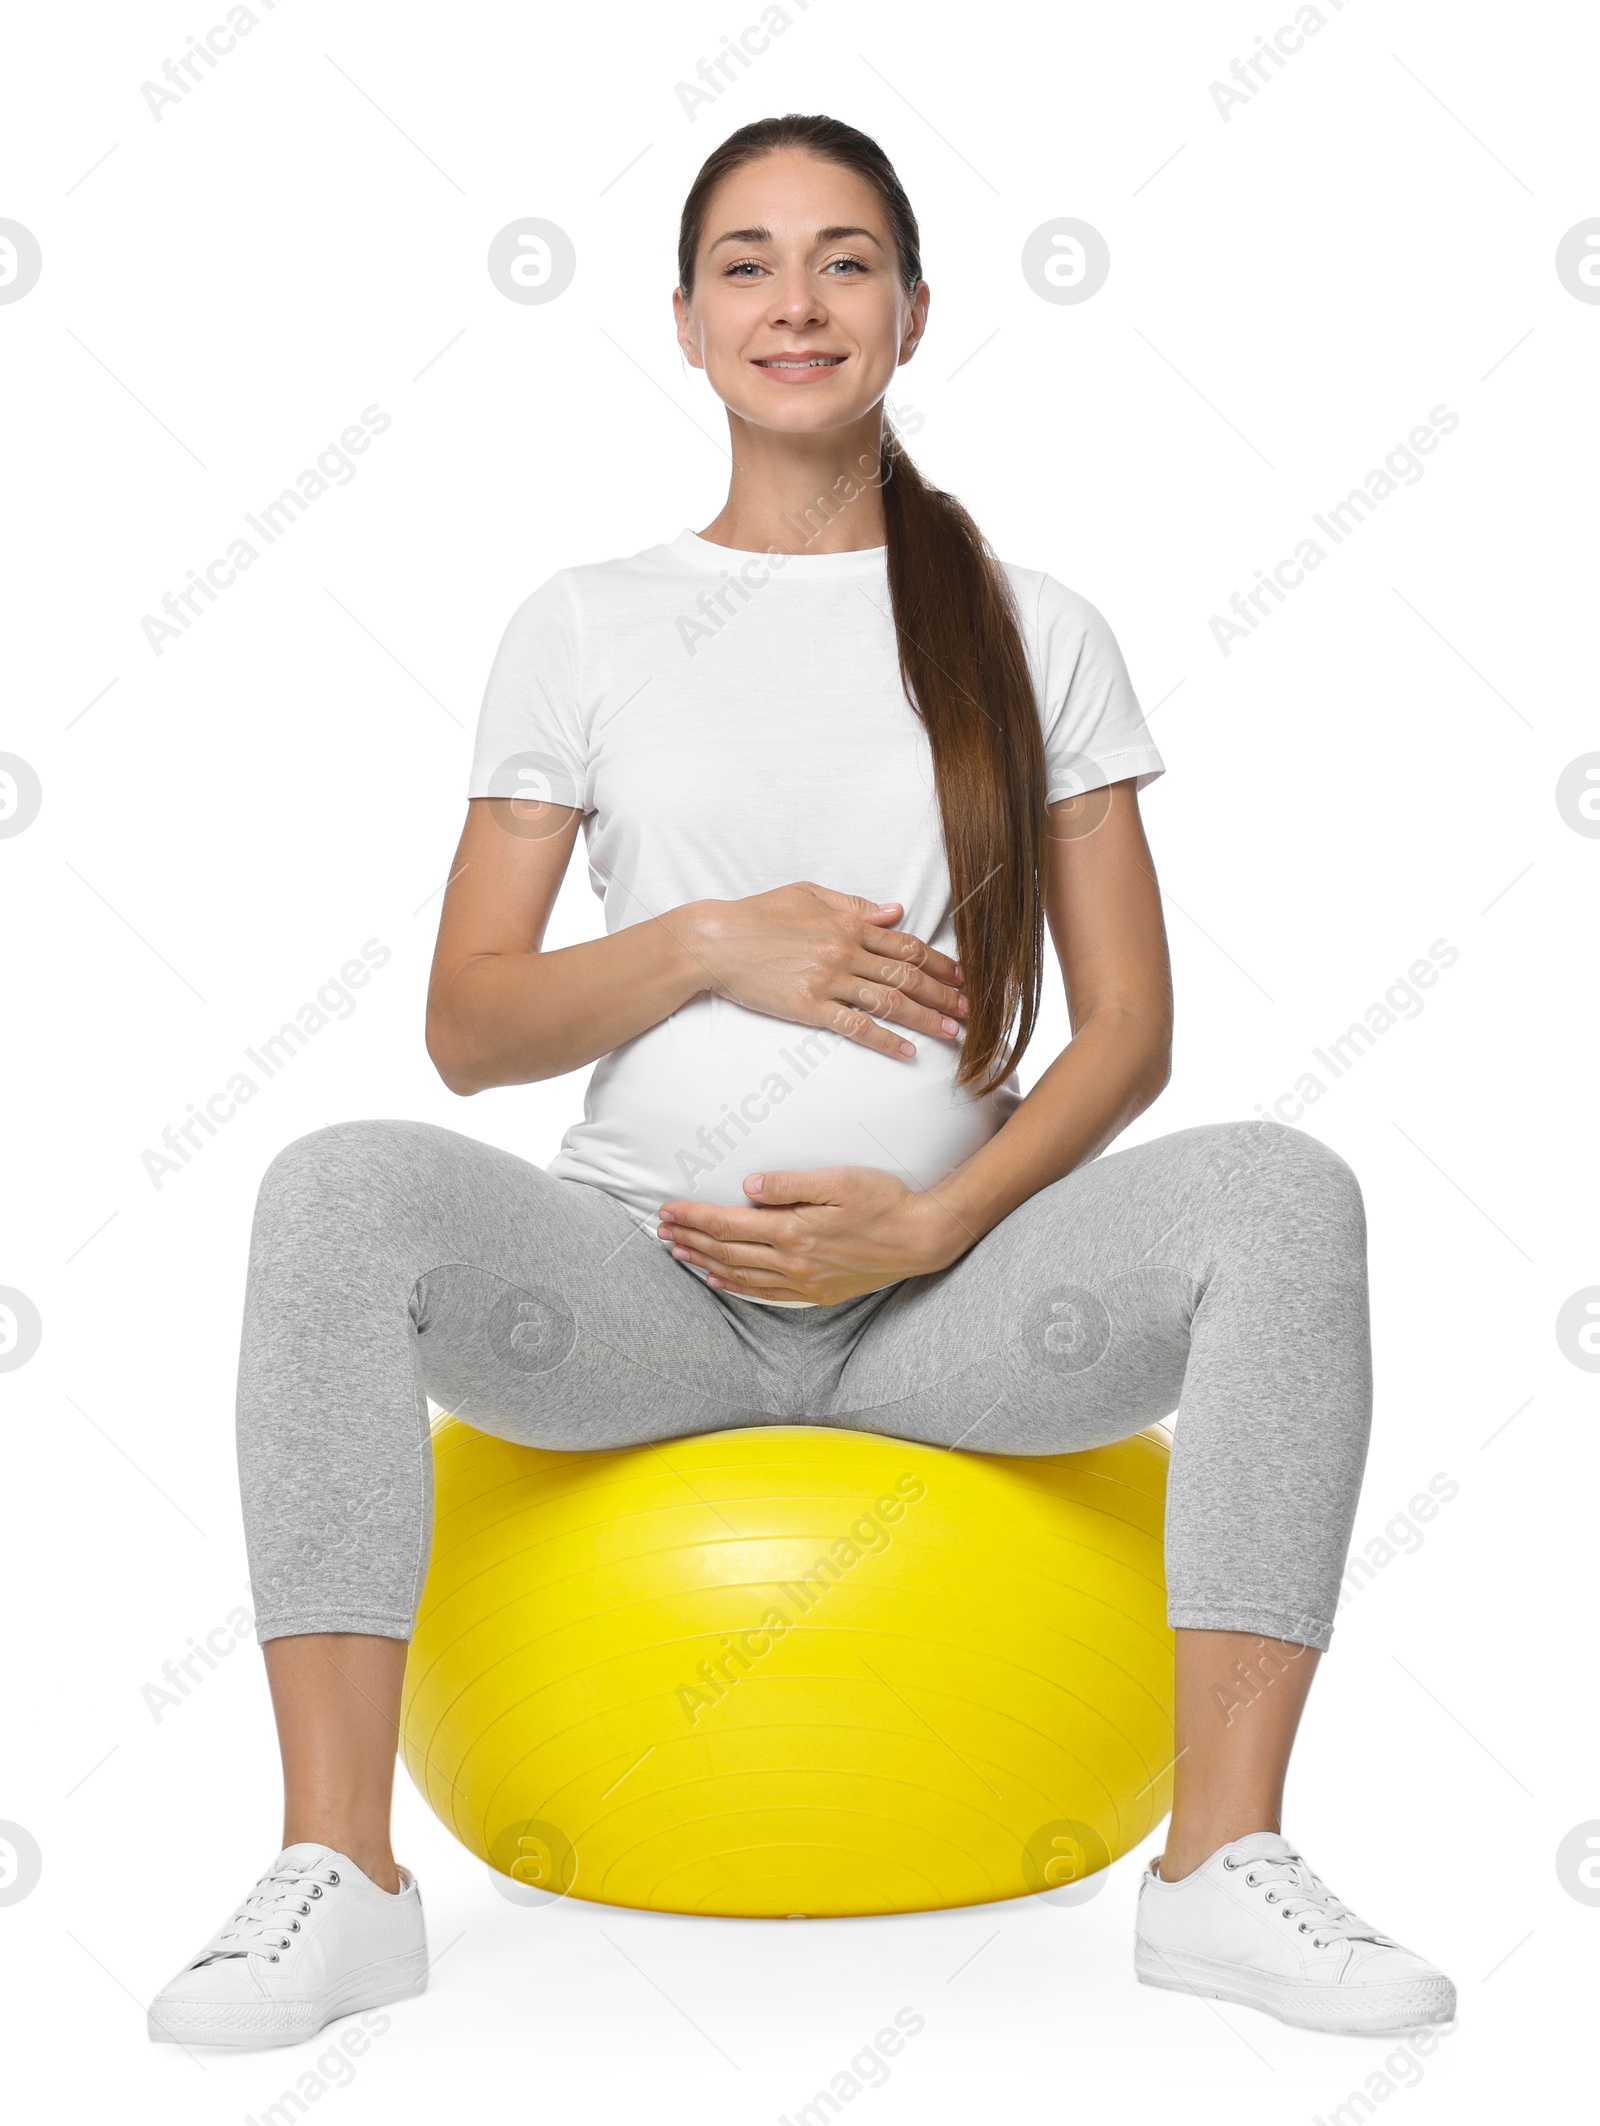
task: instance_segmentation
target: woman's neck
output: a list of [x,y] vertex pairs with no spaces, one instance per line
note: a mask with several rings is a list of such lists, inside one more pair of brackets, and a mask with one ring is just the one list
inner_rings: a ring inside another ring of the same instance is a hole
[[881,409],[875,406],[861,421],[824,435],[793,435],[751,425],[729,413],[733,471],[727,500],[716,518],[698,535],[713,543],[744,551],[824,554],[867,550],[885,544],[885,525],[881,491]]

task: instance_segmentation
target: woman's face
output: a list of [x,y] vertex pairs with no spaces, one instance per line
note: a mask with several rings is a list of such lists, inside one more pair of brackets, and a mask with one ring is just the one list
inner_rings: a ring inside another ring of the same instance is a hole
[[928,297],[925,284],[906,292],[887,217],[874,187],[854,172],[800,150],[771,152],[731,173],[712,196],[702,235],[691,301],[675,294],[680,346],[732,412],[753,426],[796,434],[815,434],[852,425],[882,401],[897,366],[910,358],[925,325]]

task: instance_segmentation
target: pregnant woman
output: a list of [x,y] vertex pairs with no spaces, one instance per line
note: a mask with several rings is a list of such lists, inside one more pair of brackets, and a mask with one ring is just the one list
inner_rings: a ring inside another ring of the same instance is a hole
[[[463,1096],[594,1066],[583,1113],[547,1169],[442,1127],[387,1119],[339,1124],[290,1144],[264,1176],[253,1229],[239,1377],[238,1445],[252,1581],[284,1762],[286,1849],[151,2007],[151,2036],[191,2044],[286,2044],[427,1983],[418,1886],[391,1855],[389,1813],[404,1662],[430,1550],[429,1398],[491,1434],[573,1453],[767,1422],[840,1425],[978,1453],[1051,1455],[1118,1441],[1177,1409],[1166,1534],[1179,1748],[1167,1842],[1140,1882],[1134,1964],[1146,1983],[1238,2001],[1326,2031],[1391,2031],[1452,2017],[1451,1981],[1344,1905],[1280,1831],[1284,1773],[1308,1686],[1329,1640],[1366,1451],[1372,1389],[1362,1197],[1350,1167],[1313,1137],[1269,1122],[1195,1127],[1105,1154],[1168,1081],[1171,999],[1160,903],[1136,794],[1162,772],[1114,638],[1095,608],[1045,574],[996,561],[959,503],[924,483],[884,417],[885,394],[928,322],[915,216],[881,149],[830,118],[789,117],[744,127],[708,159],[684,206],[675,300],[680,347],[726,405],[733,474],[716,519],[630,558],[561,571],[513,614],[490,675],[432,974],[427,1047],[447,1087]],[[581,827],[606,936],[545,952],[544,930]],[[1035,1026],[1050,937],[1074,1032],[1025,1097],[1015,1073]]]

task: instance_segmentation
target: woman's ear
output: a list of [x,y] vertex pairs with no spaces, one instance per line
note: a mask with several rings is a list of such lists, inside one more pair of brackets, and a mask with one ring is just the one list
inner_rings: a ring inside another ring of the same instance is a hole
[[912,357],[926,329],[930,296],[928,284],[920,280],[910,299],[910,313],[901,342],[897,366],[906,364]]
[[695,369],[703,369],[704,363],[697,345],[692,335],[689,302],[681,287],[673,290],[673,306],[680,349],[687,360]]

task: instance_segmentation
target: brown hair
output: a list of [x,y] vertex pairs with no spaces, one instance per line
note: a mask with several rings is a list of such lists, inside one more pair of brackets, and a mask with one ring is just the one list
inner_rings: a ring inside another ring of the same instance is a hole
[[[1039,714],[1009,581],[968,512],[954,496],[925,482],[884,413],[880,472],[886,527],[888,578],[904,693],[928,732],[951,884],[956,940],[970,1006],[956,1083],[992,1091],[1019,1062],[1035,1030],[1041,990],[1046,772]],[[730,135],[703,164],[685,200],[679,238],[679,285],[688,298],[711,197],[724,178],[744,165],[778,149],[795,147],[856,172],[873,186],[885,206],[907,291],[921,282],[920,239],[916,217],[888,157],[870,136],[829,117],[792,114],[751,123]]]

